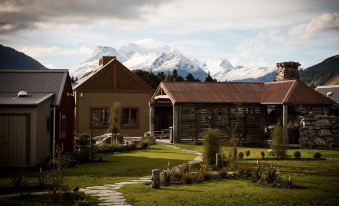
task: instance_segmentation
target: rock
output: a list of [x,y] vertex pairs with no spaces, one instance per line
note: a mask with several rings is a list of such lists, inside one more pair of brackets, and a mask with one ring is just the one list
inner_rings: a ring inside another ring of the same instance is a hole
[[314,123],[315,126],[318,127],[322,127],[331,126],[331,122],[327,119],[322,119],[318,120],[315,122]]
[[326,143],[324,139],[320,138],[315,138],[314,141],[314,145],[317,146],[326,146]]
[[320,137],[329,136],[333,135],[332,134],[332,132],[328,129],[321,129],[318,134]]

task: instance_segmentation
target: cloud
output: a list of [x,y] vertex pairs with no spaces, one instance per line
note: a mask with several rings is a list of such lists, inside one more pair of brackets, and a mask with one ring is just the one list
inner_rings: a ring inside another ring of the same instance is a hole
[[50,47],[33,47],[35,48],[27,47],[19,48],[18,50],[31,56],[35,58],[39,58],[55,56],[60,56],[79,55],[90,55],[92,51],[90,48],[85,47],[81,47],[77,49],[75,49],[61,48],[56,46],[52,46]]
[[309,22],[294,26],[295,27],[290,28],[288,32],[290,35],[303,37],[304,38],[308,38],[312,36],[317,33],[330,30],[338,30],[339,28],[339,13],[324,13],[311,19],[311,21]]
[[145,15],[154,11],[158,7],[167,2],[166,0],[98,0],[94,1],[90,0],[85,1],[83,0],[32,0],[28,1],[14,0],[0,0],[0,33],[8,33],[19,30],[35,28],[39,23],[48,22],[62,24],[94,24],[102,20],[116,19],[129,20],[142,20]]

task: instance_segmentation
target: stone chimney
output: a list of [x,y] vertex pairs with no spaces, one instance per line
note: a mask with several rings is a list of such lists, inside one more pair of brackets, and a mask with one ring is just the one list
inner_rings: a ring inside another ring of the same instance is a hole
[[300,65],[300,63],[291,61],[287,62],[285,62],[277,63],[276,77],[276,81],[291,80],[295,80],[295,79],[299,80],[299,76],[300,77],[298,68]]
[[110,61],[116,57],[114,56],[102,56],[99,60],[99,66],[101,66],[105,65]]

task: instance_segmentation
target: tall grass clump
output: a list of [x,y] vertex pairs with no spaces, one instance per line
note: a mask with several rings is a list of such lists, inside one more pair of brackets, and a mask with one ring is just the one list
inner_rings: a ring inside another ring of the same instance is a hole
[[203,137],[204,143],[204,148],[203,157],[204,161],[206,164],[211,165],[215,164],[216,158],[216,154],[219,153],[221,145],[221,134],[219,130],[215,129],[209,129],[204,133]]

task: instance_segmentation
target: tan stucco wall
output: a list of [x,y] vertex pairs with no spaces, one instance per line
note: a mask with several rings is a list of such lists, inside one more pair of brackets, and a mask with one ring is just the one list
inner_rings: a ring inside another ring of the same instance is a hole
[[[78,134],[85,133],[90,133],[90,107],[108,107],[112,109],[113,105],[118,101],[122,107],[129,107],[138,108],[139,114],[139,127],[135,129],[120,129],[120,133],[124,136],[143,136],[144,132],[149,131],[148,127],[149,109],[148,102],[152,94],[146,93],[88,93],[82,92],[83,96],[80,98],[80,92],[76,92],[76,120],[77,130]],[[103,134],[107,132],[107,128],[100,129],[98,128],[93,128],[92,131],[94,136]]]

